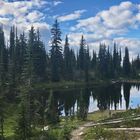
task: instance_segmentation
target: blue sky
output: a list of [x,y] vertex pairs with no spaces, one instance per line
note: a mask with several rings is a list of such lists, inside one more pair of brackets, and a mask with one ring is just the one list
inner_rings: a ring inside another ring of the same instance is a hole
[[23,31],[28,32],[32,24],[36,28],[40,28],[42,38],[45,43],[47,48],[50,37],[50,30],[51,26],[56,18],[57,18],[60,23],[60,26],[63,33],[62,37],[63,39],[67,33],[70,40],[71,47],[78,49],[80,39],[82,34],[84,34],[86,41],[89,46],[90,50],[98,50],[99,43],[105,43],[108,45],[112,46],[115,41],[122,49],[126,46],[128,46],[130,50],[131,57],[135,57],[137,53],[140,53],[140,4],[139,0],[123,1],[125,0],[23,0],[0,0],[0,23],[4,25],[5,34],[8,41],[9,33],[9,29],[11,25],[15,25],[18,27],[19,33]]

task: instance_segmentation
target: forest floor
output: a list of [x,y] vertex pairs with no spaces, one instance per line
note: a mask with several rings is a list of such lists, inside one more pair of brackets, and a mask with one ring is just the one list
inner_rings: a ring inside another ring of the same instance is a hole
[[91,121],[91,116],[94,114],[90,114],[88,117],[88,120],[90,117],[90,122],[89,120],[83,124],[81,125],[71,132],[71,140],[86,140],[93,139],[91,140],[101,139],[114,140],[121,139],[121,140],[125,139],[129,140],[133,139],[136,140],[140,139],[140,117],[139,110],[128,110],[130,111],[125,111],[113,112],[112,116],[105,116],[107,115],[107,111],[105,112],[96,112],[94,115],[98,117],[102,114],[102,119],[98,120]]

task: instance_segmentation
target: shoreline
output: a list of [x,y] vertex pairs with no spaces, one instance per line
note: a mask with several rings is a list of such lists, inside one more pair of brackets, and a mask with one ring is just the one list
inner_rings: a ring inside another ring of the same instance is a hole
[[54,89],[65,89],[63,90],[69,89],[82,88],[96,86],[100,86],[105,85],[103,86],[110,84],[125,83],[136,84],[140,84],[140,80],[134,79],[125,79],[117,80],[113,79],[115,80],[99,80],[86,82],[84,81],[64,81],[56,82],[42,83],[33,85],[34,88],[39,88],[40,90],[40,88],[45,90]]

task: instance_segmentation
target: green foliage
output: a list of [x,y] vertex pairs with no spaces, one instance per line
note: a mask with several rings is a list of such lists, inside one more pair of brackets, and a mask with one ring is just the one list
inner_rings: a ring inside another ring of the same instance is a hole
[[71,80],[73,80],[74,76],[74,73],[76,62],[75,54],[73,50],[69,48],[69,43],[68,36],[66,36],[64,48],[64,79],[68,81]]
[[131,68],[131,66],[129,58],[129,51],[127,47],[125,49],[125,55],[123,61],[123,71],[125,76],[130,76]]
[[54,129],[50,130],[45,134],[47,135],[46,138],[48,138],[50,140],[70,140],[70,130],[69,132],[68,128],[64,127],[63,129]]
[[60,77],[60,73],[62,73],[62,68],[63,60],[62,53],[61,38],[61,32],[60,30],[58,21],[56,20],[51,30],[52,37],[51,48],[50,53],[51,59],[50,57],[51,61],[51,80],[55,82],[60,81],[61,75]]
[[102,126],[99,126],[95,127],[91,129],[89,129],[86,133],[84,138],[85,140],[92,139],[99,140],[100,139],[107,140],[105,139],[109,140],[112,134],[112,131],[109,131],[105,130]]
[[92,139],[97,140],[101,139],[102,140],[115,140],[116,138],[122,140],[133,140],[131,139],[137,140],[139,138],[139,134],[134,132],[130,133],[123,131],[113,131],[102,128],[104,127],[99,126],[97,127],[91,128],[87,130],[85,136],[84,135],[84,140]]
[[25,105],[21,105],[21,113],[19,115],[18,121],[18,125],[16,129],[16,133],[15,131],[16,135],[16,139],[19,140],[19,139],[22,140],[29,140],[31,136],[31,130],[30,123],[27,121],[29,121],[27,115],[26,110],[24,106]]

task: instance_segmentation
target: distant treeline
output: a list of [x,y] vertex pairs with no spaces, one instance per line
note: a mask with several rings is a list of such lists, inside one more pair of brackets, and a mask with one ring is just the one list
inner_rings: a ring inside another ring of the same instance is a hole
[[[104,44],[99,44],[99,51],[97,54],[93,49],[93,53],[94,54],[90,55],[89,50],[90,46],[86,42],[83,35],[81,36],[81,40],[79,40],[79,44],[80,48],[78,52],[79,53],[75,53],[73,49],[71,49],[68,36],[66,36],[64,46],[62,44],[61,35],[61,31],[59,27],[59,23],[56,20],[51,29],[51,42],[50,49],[49,53],[46,52],[44,44],[40,38],[40,34],[39,30],[35,30],[33,25],[29,31],[27,38],[24,33],[24,32],[18,36],[17,34],[17,30],[15,27],[11,27],[10,34],[9,45],[7,46],[5,42],[4,32],[2,27],[0,27],[0,82],[1,86],[6,84],[10,87],[14,87],[23,83],[32,83],[45,82],[49,81],[56,82],[63,80],[69,81],[70,80],[83,80],[87,81],[97,79],[107,79],[123,77],[135,77],[135,78],[139,75],[140,65],[140,60],[139,56],[135,59],[130,62],[129,55],[129,51],[127,47],[125,47],[125,53],[122,57],[121,49],[117,47],[115,43],[114,44],[113,52]],[[64,47],[64,50],[62,48]]]

